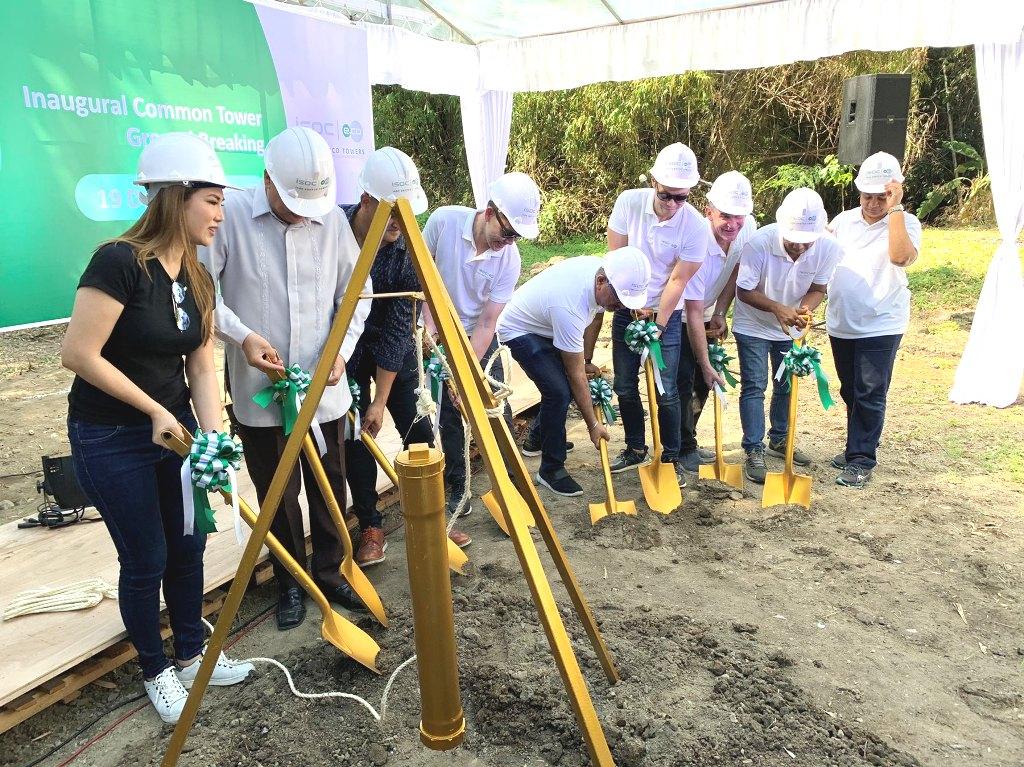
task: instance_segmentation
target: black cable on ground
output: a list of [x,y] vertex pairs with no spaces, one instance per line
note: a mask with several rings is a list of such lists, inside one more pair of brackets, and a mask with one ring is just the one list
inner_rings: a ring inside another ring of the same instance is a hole
[[[129,704],[144,699],[148,694],[144,692],[124,700],[110,707],[87,724],[43,755],[21,767],[35,767],[64,748],[102,720],[119,709]],[[243,630],[253,623],[263,618],[275,608],[273,604],[264,610],[254,615],[228,633],[231,636]]]

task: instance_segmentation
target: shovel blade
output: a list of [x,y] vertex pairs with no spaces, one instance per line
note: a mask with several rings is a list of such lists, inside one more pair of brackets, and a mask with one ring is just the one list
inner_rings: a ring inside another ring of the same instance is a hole
[[809,476],[797,474],[790,474],[787,480],[786,472],[768,472],[766,476],[762,498],[762,507],[765,508],[776,505],[793,504],[809,508],[812,480]]
[[359,567],[347,556],[342,562],[340,570],[341,574],[349,584],[353,591],[382,626],[388,627],[388,620],[384,608],[379,596],[372,584]]
[[322,634],[323,638],[342,652],[375,673],[380,674],[380,670],[376,666],[376,662],[380,649],[374,639],[361,629],[335,611],[329,609],[323,613]]
[[468,563],[469,559],[462,549],[460,548],[449,538],[447,542],[447,548],[449,568],[461,575],[465,575],[463,568]]
[[[490,490],[482,496],[482,500],[492,517],[505,534],[509,535],[501,510],[496,497]],[[529,527],[535,527],[535,523],[529,510],[524,504],[513,507],[510,512],[519,516],[523,524]]]
[[595,504],[589,504],[589,512],[592,525],[596,525],[598,521],[599,521],[608,515],[608,508],[606,503],[599,503]]
[[653,511],[664,514],[668,514],[677,509],[682,503],[682,496],[673,464],[662,462],[656,459],[650,463],[639,468],[638,472],[645,500]]
[[734,487],[739,490],[743,490],[744,484],[742,466],[738,464],[730,464],[723,461],[710,464],[700,465],[698,475],[699,479],[711,479],[719,481]]

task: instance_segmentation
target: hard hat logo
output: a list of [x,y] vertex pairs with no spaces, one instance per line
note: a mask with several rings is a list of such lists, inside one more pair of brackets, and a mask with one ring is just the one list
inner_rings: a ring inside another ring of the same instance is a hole
[[267,146],[265,154],[265,165],[267,172],[286,206],[297,215],[305,217],[319,217],[327,214],[334,207],[336,185],[332,151],[324,138],[311,128],[301,126],[287,129],[273,138]]

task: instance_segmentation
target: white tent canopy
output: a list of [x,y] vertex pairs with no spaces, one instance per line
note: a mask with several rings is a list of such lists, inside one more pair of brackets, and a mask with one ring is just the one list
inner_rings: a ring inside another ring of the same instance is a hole
[[625,81],[697,70],[727,70],[771,66],[835,55],[854,50],[899,50],[915,47],[976,45],[983,128],[1002,243],[990,265],[951,399],[1006,407],[1016,401],[1024,373],[1024,346],[1018,337],[1024,325],[1024,286],[1015,241],[1024,226],[1024,4],[993,0],[784,0],[505,0],[468,3],[461,0],[378,2],[374,0],[250,0],[340,23],[363,24],[367,30],[370,82],[460,96],[468,164],[477,205],[485,203],[488,184],[505,170],[514,92],[566,89],[603,81]]

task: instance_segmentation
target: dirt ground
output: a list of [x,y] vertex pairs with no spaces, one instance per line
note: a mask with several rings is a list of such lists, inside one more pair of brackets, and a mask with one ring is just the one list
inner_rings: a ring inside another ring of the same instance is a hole
[[[584,499],[563,499],[540,493],[624,678],[609,688],[556,574],[552,584],[616,762],[646,767],[733,765],[819,767],[825,765],[1019,765],[1024,763],[1024,634],[1022,628],[1024,513],[1024,407],[999,410],[949,404],[946,397],[971,317],[947,314],[916,318],[898,359],[879,470],[864,491],[838,488],[828,461],[843,445],[843,405],[824,413],[809,386],[802,396],[798,443],[815,458],[812,508],[760,506],[760,487],[748,484],[742,495],[714,482],[689,482],[683,507],[666,517],[647,509],[635,473],[615,477],[619,498],[637,498],[638,517],[610,517],[591,527],[586,506],[603,495],[597,457],[578,418],[571,423],[569,469],[587,489]],[[211,690],[181,765],[393,765],[412,766],[584,765],[590,762],[511,545],[479,504],[463,527],[474,536],[467,576],[453,578],[462,696],[467,725],[465,744],[448,754],[434,754],[419,744],[417,687],[413,667],[398,675],[382,727],[352,701],[304,701],[292,696],[281,672],[263,665],[242,687]],[[34,486],[39,454],[64,452],[64,393],[70,381],[55,362],[60,331],[46,329],[0,337],[3,367],[0,394],[0,498],[16,505],[2,511],[4,521],[29,513],[37,502]],[[41,765],[56,766],[125,715],[143,706],[75,759],[76,765],[158,765],[169,731],[141,701],[101,714],[142,691],[137,672],[125,667],[69,705],[54,707],[0,737],[0,765],[24,767],[81,728],[85,730]],[[301,629],[278,634],[271,618],[249,625],[232,650],[234,656],[272,655],[291,669],[300,690],[356,692],[378,707],[387,675],[412,653],[413,639],[402,528],[389,537],[388,561],[369,570],[391,616],[390,630],[361,621],[382,646],[380,678],[368,673],[321,641],[314,607]],[[740,461],[738,415],[734,398],[725,415],[728,458]],[[258,615],[274,601],[272,583],[247,595],[242,620]],[[711,445],[711,419],[700,425],[701,443]],[[814,339],[832,371],[827,339]],[[479,474],[473,486],[482,493],[487,479]]]

